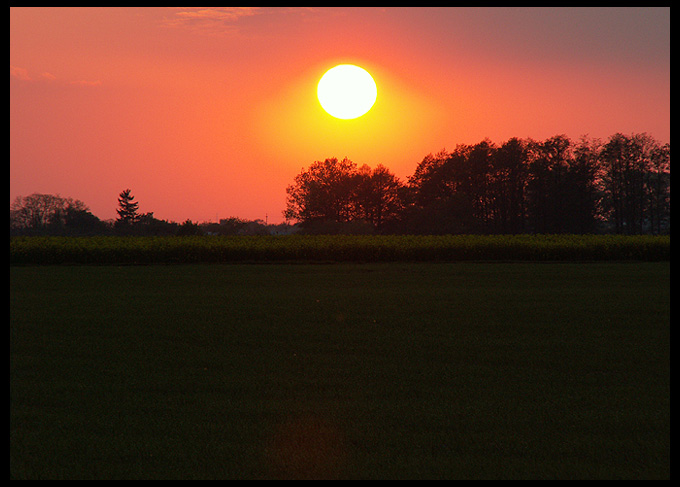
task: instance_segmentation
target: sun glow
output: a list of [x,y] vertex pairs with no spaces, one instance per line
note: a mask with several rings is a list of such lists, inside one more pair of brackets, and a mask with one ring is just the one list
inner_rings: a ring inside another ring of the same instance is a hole
[[377,98],[377,89],[376,84],[371,75],[361,67],[349,64],[341,64],[327,71],[320,80],[317,87],[317,97],[324,110],[332,116],[341,119],[352,119],[362,116],[372,108]]

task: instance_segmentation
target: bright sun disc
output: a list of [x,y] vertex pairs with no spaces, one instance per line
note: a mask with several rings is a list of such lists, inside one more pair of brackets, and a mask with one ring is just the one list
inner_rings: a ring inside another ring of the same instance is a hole
[[320,80],[317,87],[317,97],[324,110],[334,117],[341,119],[352,119],[362,116],[371,109],[377,99],[377,88],[374,80],[366,70],[357,66],[348,64],[342,64],[332,68],[325,73]]

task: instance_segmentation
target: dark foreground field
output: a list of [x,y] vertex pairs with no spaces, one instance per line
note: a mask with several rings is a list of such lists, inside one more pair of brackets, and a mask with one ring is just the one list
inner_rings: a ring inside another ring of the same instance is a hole
[[257,479],[280,478],[399,479],[670,479],[670,261],[647,263],[420,263],[299,265],[47,266],[10,267],[10,479]]

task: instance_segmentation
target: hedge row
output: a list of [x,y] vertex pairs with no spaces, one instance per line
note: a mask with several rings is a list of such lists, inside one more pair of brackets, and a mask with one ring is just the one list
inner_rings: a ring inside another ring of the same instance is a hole
[[252,236],[226,237],[208,236],[186,237],[10,237],[10,265],[99,264],[207,263],[313,261],[342,262],[459,261],[605,261],[617,260],[670,261],[670,236],[570,235],[511,235],[489,236],[463,235],[433,236]]

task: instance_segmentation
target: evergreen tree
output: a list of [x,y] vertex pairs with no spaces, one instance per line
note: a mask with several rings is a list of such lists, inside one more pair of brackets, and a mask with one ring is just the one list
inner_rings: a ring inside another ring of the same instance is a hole
[[117,221],[118,224],[131,225],[139,220],[138,208],[139,204],[135,202],[130,189],[127,189],[120,193],[118,199],[119,207],[117,210],[119,217]]

